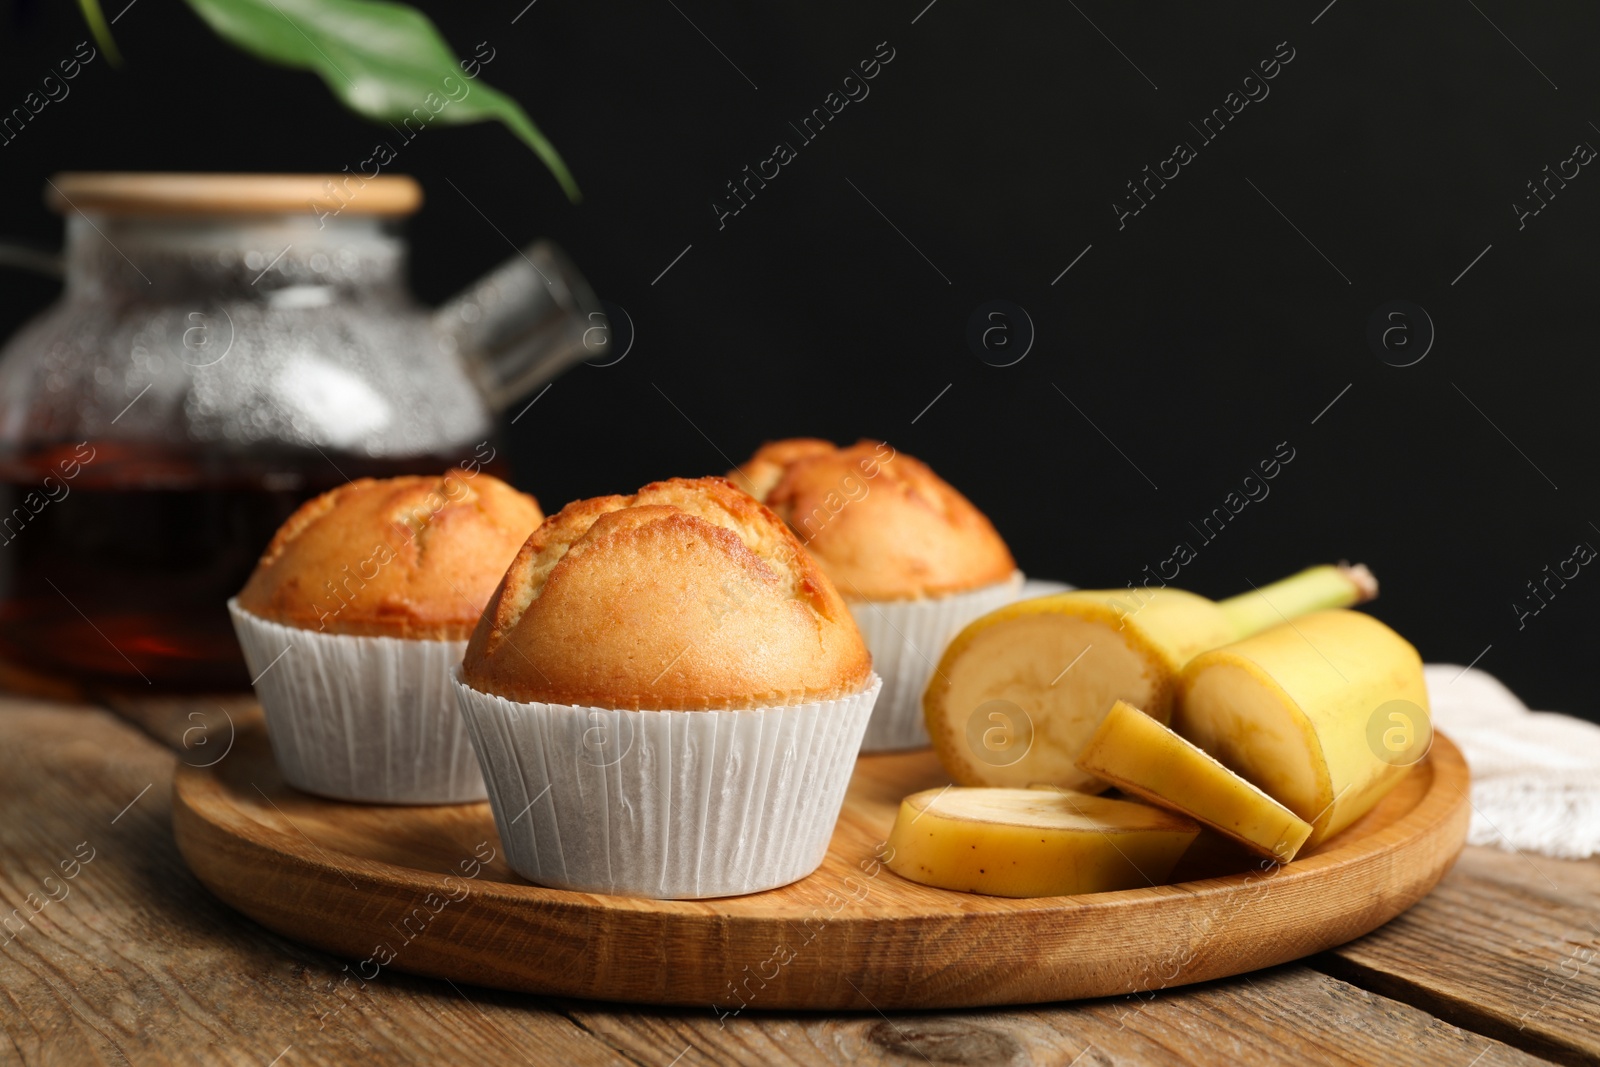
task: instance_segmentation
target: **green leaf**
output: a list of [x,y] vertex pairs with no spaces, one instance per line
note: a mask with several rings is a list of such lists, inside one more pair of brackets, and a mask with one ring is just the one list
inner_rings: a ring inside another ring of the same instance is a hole
[[[266,61],[315,72],[349,109],[374,120],[399,122],[416,114],[417,122],[459,124],[500,120],[539,156],[574,203],[582,197],[562,158],[517,102],[466,73],[429,18],[408,5],[380,0],[187,0],[191,8],[223,39]],[[478,74],[478,67],[469,63],[466,69]]]
[[87,25],[101,51],[105,53],[112,66],[120,68],[122,60],[102,11],[97,0],[78,0],[80,9]]

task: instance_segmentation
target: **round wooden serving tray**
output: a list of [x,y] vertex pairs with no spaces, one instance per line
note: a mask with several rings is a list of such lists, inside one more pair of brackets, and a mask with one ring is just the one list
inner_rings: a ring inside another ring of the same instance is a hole
[[258,718],[239,728],[233,750],[213,768],[180,767],[174,786],[174,827],[181,852],[202,882],[220,898],[275,932],[352,959],[351,974],[370,982],[387,968],[493,987],[572,997],[713,1007],[721,1014],[749,1009],[908,1009],[1027,1003],[1141,992],[1246,972],[1316,953],[1372,930],[1419,901],[1450,867],[1463,844],[1469,818],[1468,772],[1458,750],[1443,736],[1373,813],[1287,866],[1263,872],[1241,854],[1226,859],[1233,873],[1213,877],[1186,857],[1178,884],[1091,895],[1015,900],[944,891],[906,882],[875,860],[903,795],[948,782],[930,751],[860,758],[828,856],[819,871],[795,885],[754,895],[699,901],[657,901],[553,890],[529,884],[507,868],[488,806],[387,807],[345,804],[302,794],[281,782]]

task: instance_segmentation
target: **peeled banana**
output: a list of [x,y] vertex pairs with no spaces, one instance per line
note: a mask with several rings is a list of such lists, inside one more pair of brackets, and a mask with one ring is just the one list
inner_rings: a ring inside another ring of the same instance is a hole
[[1013,603],[970,623],[947,648],[924,694],[924,714],[937,754],[954,781],[967,786],[1024,786],[1041,782],[1084,791],[1101,791],[1106,783],[1075,765],[1080,750],[1116,700],[1127,700],[1161,724],[1169,721],[1178,671],[1195,655],[1310,611],[1359,603],[1376,595],[1376,582],[1364,566],[1319,566],[1265,587],[1218,603],[1174,588],[1074,591]]
[[1411,645],[1380,621],[1357,611],[1318,612],[1195,657],[1183,670],[1174,729],[1312,825],[1307,845],[1315,845],[1369,811],[1432,743],[1430,715],[1420,656]]
[[1078,768],[1142,799],[1189,816],[1257,852],[1285,863],[1292,859],[1313,831],[1311,825],[1199,748],[1124,701],[1116,702],[1079,756]]
[[911,881],[941,888],[1010,897],[1031,897],[1091,893],[1164,884],[1178,860],[1200,831],[1197,823],[1159,808],[1066,790],[948,787],[916,793],[902,801],[889,841],[888,868]]

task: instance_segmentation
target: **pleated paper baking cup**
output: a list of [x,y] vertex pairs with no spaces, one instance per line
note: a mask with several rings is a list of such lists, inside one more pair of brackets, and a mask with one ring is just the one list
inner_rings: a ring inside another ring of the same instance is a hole
[[508,863],[519,875],[552,888],[666,899],[706,898],[751,893],[783,886],[811,874],[823,861],[851,777],[857,748],[882,682],[875,674],[865,690],[843,699],[790,706],[728,711],[631,711],[508,700],[456,682],[456,693],[476,749]]
[[925,725],[921,697],[948,643],[968,622],[1017,599],[1023,584],[1023,575],[1016,571],[1008,581],[942,597],[899,601],[851,601],[849,606],[873,659],[874,668],[884,679],[884,687],[861,744],[862,753],[911,749],[931,744]]
[[1059,581],[1027,577],[1023,582],[1016,599],[1028,599],[1075,590],[1075,586]]
[[333,634],[281,625],[246,612],[231,598],[228,605],[265,717],[274,756],[285,781],[303,791],[343,800],[403,804],[460,803],[484,800],[486,793],[472,746],[452,692],[452,672],[461,661],[467,642],[418,640]]

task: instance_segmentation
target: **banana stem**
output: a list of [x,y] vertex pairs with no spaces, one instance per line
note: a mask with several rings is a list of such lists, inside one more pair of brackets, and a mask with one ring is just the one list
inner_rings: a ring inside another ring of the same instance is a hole
[[1289,577],[1220,602],[1219,606],[1232,625],[1236,641],[1286,621],[1315,611],[1352,606],[1375,598],[1378,591],[1377,581],[1365,565],[1343,563],[1313,567]]

